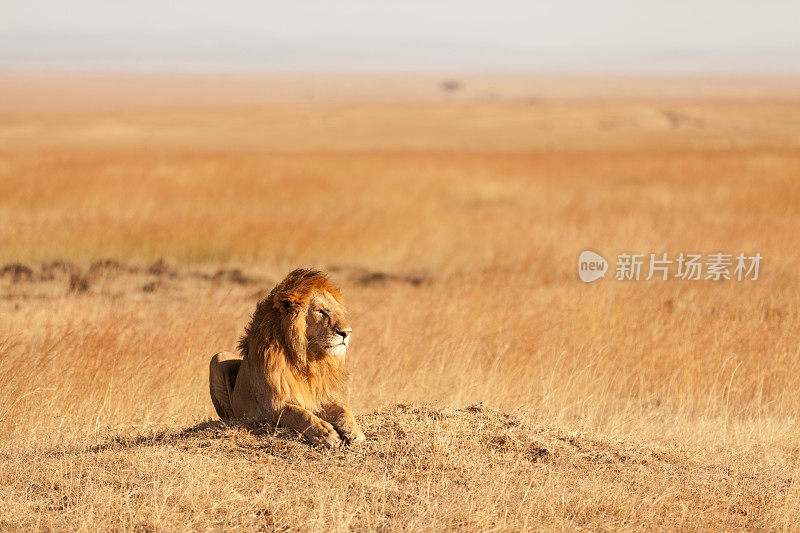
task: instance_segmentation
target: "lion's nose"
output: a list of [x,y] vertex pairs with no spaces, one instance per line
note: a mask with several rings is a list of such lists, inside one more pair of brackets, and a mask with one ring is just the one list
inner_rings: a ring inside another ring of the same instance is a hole
[[341,336],[343,340],[346,340],[351,333],[353,329],[338,329],[337,328],[336,333]]

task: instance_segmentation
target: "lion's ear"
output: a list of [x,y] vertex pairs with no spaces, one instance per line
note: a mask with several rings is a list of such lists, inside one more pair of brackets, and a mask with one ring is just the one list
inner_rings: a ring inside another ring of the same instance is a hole
[[291,311],[291,306],[290,302],[284,299],[275,299],[274,304],[275,308],[281,311],[288,313]]
[[275,296],[274,303],[275,307],[279,310],[289,313],[293,311],[298,307],[299,303],[294,295],[290,294],[280,294],[280,293]]

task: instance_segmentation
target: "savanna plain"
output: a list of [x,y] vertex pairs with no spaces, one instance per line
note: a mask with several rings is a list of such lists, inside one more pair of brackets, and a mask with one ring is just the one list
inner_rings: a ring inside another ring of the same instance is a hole
[[[788,80],[606,80],[468,79],[443,86],[435,79],[163,79],[6,75],[0,86],[0,530],[43,531],[160,530],[782,530],[800,530],[800,247],[800,82]],[[208,360],[217,351],[233,350],[258,299],[296,266],[323,268],[341,286],[354,328],[346,396],[368,437],[365,445],[329,450],[312,448],[290,431],[265,425],[223,425],[215,415],[208,393]],[[764,258],[756,281],[613,280],[614,258],[620,253],[760,253]],[[577,258],[584,248],[598,251],[613,263],[606,278],[587,285],[577,278]]]

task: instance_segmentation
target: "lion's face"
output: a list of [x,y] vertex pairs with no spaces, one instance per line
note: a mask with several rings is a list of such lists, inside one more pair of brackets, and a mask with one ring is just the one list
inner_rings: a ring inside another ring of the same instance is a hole
[[318,356],[344,356],[351,337],[351,328],[345,317],[344,307],[327,291],[321,290],[315,292],[309,302],[306,312],[306,332],[309,351]]

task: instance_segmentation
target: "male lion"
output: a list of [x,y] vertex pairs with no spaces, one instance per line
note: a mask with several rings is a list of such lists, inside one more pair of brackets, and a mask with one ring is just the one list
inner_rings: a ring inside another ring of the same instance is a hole
[[241,355],[228,352],[217,353],[211,360],[209,376],[211,399],[219,416],[224,419],[264,420],[294,429],[305,436],[312,444],[334,447],[346,442],[352,444],[364,442],[365,437],[348,407],[344,405],[337,393],[345,378],[344,360],[352,329],[346,320],[339,289],[333,286],[324,273],[316,270],[296,269],[276,285],[267,297],[259,303],[238,345]]

